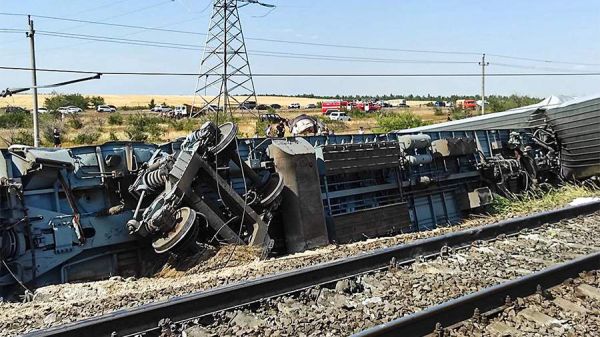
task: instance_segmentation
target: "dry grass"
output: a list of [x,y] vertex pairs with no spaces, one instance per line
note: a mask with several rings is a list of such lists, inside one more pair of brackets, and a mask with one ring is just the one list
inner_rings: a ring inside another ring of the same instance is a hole
[[532,190],[520,195],[516,195],[513,200],[500,197],[496,197],[493,208],[495,213],[502,215],[522,215],[565,206],[576,198],[592,197],[596,197],[600,196],[600,189],[593,185],[582,186],[569,184],[559,187],[549,187],[549,189],[544,191],[540,190]]
[[[127,106],[148,106],[149,102],[154,98],[155,104],[165,104],[175,106],[185,104],[192,104],[194,97],[191,95],[99,95],[105,98],[106,104],[114,105],[118,107]],[[304,98],[280,96],[257,96],[258,104],[278,104],[286,106],[292,103],[299,103],[302,105],[315,104],[319,101],[323,101],[325,99],[313,98]],[[31,95],[16,95],[6,98],[0,98],[0,108],[8,105],[15,106],[20,106],[28,109],[32,109],[32,100]],[[47,94],[40,94],[39,99],[40,106],[43,106],[45,98],[51,96]],[[199,105],[200,98],[196,98]],[[85,96],[97,96],[91,94]]]

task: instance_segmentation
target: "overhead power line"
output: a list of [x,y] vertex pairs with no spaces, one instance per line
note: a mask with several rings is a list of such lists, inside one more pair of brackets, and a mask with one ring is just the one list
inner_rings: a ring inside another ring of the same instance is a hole
[[588,63],[574,62],[558,61],[541,59],[524,57],[510,56],[506,55],[494,54],[487,54],[488,56],[492,56],[500,58],[512,59],[515,60],[528,61],[545,63],[556,64],[572,65],[589,66],[600,66],[600,63]]
[[[325,54],[313,54],[255,50],[248,53],[253,55],[278,57],[338,61],[372,62],[381,63],[411,63],[440,64],[475,64],[478,62],[472,61],[436,60],[395,59],[389,58],[379,58],[363,57],[345,56]],[[184,50],[203,50],[203,47],[199,45],[145,40],[121,38],[117,38],[105,36],[66,33],[38,30],[38,34],[47,36],[103,42],[130,45],[135,45],[162,48]],[[210,50],[206,52],[213,52],[216,50]]]
[[[313,54],[255,50],[247,53],[252,55],[270,57],[275,57],[295,59],[335,61],[352,62],[383,63],[389,63],[430,64],[477,64],[476,61],[435,60],[400,59],[345,56],[326,54]],[[146,40],[121,38],[97,35],[77,34],[40,30],[37,34],[47,36],[72,39],[93,41],[129,45],[134,45],[168,49],[187,50],[199,51],[204,49],[200,45]],[[578,70],[530,66],[493,62],[490,64],[501,66],[522,69],[553,71],[578,72]]]
[[[452,51],[417,49],[391,48],[387,47],[359,46],[355,44],[337,44],[314,42],[308,42],[287,40],[263,38],[246,37],[246,40],[250,40],[267,42],[309,46],[316,46],[330,48],[354,49],[378,51],[437,54],[458,55],[481,55],[481,52],[467,51]],[[67,21],[108,26],[124,28],[139,29],[144,30],[183,34],[187,34],[203,36],[207,34],[198,32],[173,29],[157,28],[144,26],[121,24],[103,22],[97,21],[66,18],[53,16],[37,15],[32,15],[32,17],[53,20]],[[534,62],[563,64],[587,66],[600,66],[600,63],[569,62],[565,61],[550,60],[498,54],[487,53],[488,56]],[[21,13],[6,13],[0,12],[0,15],[23,16],[28,15]]]
[[27,32],[26,30],[22,29],[18,29],[4,28],[0,28],[0,32],[7,33],[23,33]]
[[[335,74],[299,73],[253,73],[253,76],[264,77],[481,77],[480,73],[440,73],[384,74],[366,74],[339,73]],[[66,73],[92,74],[111,75],[120,76],[124,75],[133,76],[198,76],[199,74],[195,72],[139,72],[117,71],[98,71],[76,70],[63,69],[41,68],[37,68],[37,71],[43,72]],[[486,77],[534,77],[557,76],[600,76],[600,72],[582,72],[578,73],[494,73],[486,74]],[[31,68],[23,67],[18,67],[0,66],[0,70],[31,71]]]

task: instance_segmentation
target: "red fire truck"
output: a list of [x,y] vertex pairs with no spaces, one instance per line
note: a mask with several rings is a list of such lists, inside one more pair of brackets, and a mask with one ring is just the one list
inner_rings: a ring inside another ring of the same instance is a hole
[[348,101],[340,100],[328,100],[322,102],[322,114],[326,114],[332,111],[343,111],[348,110],[350,109],[350,105]]
[[358,109],[367,112],[372,112],[381,110],[381,105],[375,103],[369,102],[356,102],[353,106]]

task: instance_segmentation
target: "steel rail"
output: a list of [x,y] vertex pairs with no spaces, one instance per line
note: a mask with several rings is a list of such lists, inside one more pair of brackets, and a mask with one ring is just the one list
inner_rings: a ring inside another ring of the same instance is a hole
[[441,254],[449,248],[461,248],[478,241],[492,240],[501,235],[514,234],[526,229],[534,229],[545,224],[592,213],[600,210],[600,201],[564,208],[506,220],[492,224],[390,247],[351,257],[283,273],[189,294],[158,302],[151,303],[130,309],[124,309],[100,316],[42,330],[32,332],[26,335],[31,337],[52,336],[88,336],[92,333],[97,336],[122,336],[157,329],[160,320],[167,318],[174,322],[180,322],[253,303],[266,299],[296,292],[309,288],[381,269],[387,268],[392,260],[399,264],[411,262],[421,257]]
[[480,312],[488,312],[506,305],[506,298],[515,299],[519,297],[524,297],[534,294],[540,289],[547,289],[560,284],[570,278],[575,278],[582,272],[600,269],[600,251],[562,264],[556,265],[526,276],[487,288],[471,294],[463,296],[424,310],[363,331],[351,336],[354,337],[378,337],[393,336],[414,337],[427,335],[444,328],[469,319],[473,317],[476,310]]

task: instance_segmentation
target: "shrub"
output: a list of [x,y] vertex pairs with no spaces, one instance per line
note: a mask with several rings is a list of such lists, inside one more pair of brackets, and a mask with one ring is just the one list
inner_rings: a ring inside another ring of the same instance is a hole
[[119,107],[119,110],[124,111],[139,111],[147,109],[147,107],[145,106],[123,106]]
[[367,113],[366,112],[354,107],[348,112],[348,115],[354,119],[366,118],[367,117]]
[[105,122],[104,118],[96,117],[95,116],[92,120],[93,124],[96,128],[97,131],[102,132],[104,128]]
[[119,113],[113,113],[108,115],[108,124],[111,125],[122,125],[123,123],[123,116]]
[[218,119],[216,113],[211,113],[203,115],[199,120],[200,120],[199,126],[200,125],[201,125],[208,121],[210,121],[218,125],[219,125],[230,122],[234,123],[238,123],[239,122],[239,118],[233,117],[231,114],[227,113],[222,113],[222,112],[218,114]]
[[266,137],[266,130],[268,126],[271,123],[268,121],[262,121],[259,119],[258,119],[255,124],[255,134],[260,135],[258,136]]
[[84,96],[80,94],[60,94],[53,92],[50,97],[46,98],[44,103],[46,108],[50,111],[56,111],[59,107],[70,106],[75,106],[85,110],[90,102],[90,98]]
[[33,120],[31,115],[27,112],[16,112],[14,113],[8,113],[0,114],[0,128],[10,129],[19,128],[30,128],[33,124]]
[[382,132],[389,132],[395,130],[399,130],[417,127],[422,126],[428,124],[419,117],[411,112],[400,112],[402,113],[382,114],[377,117],[377,123]]
[[471,115],[470,111],[469,111],[454,107],[450,109],[450,115],[452,120],[457,120],[467,118],[467,117],[471,117]]
[[75,115],[71,115],[71,117],[67,122],[68,126],[72,128],[77,130],[82,128],[83,127],[83,123],[80,118]]
[[169,119],[168,122],[173,128],[174,130],[179,131],[189,131],[187,132],[193,131],[199,128],[198,120],[194,119],[185,118],[180,120],[174,119]]
[[89,129],[81,133],[77,134],[73,140],[74,143],[81,145],[92,144],[96,142],[100,137],[100,133],[99,132],[95,132]]
[[435,107],[434,110],[434,115],[437,116],[442,116],[443,114],[443,112],[441,108],[437,107]]
[[96,107],[100,105],[104,105],[105,103],[105,101],[103,97],[99,96],[92,96],[90,97],[86,97],[87,103],[89,105]]
[[145,141],[149,139],[159,139],[164,133],[164,129],[160,125],[161,119],[157,117],[144,115],[140,113],[133,115],[129,116],[128,121],[128,125],[125,131],[131,141]]
[[109,140],[112,141],[119,141],[119,139],[117,135],[113,132],[110,132],[109,135]]
[[156,101],[152,98],[149,104],[148,103],[148,108],[151,109],[152,109],[156,106],[155,102]]
[[22,130],[15,133],[11,133],[7,141],[11,143],[9,144],[17,144],[33,146],[34,144],[34,140],[33,133],[30,131],[26,131]]

